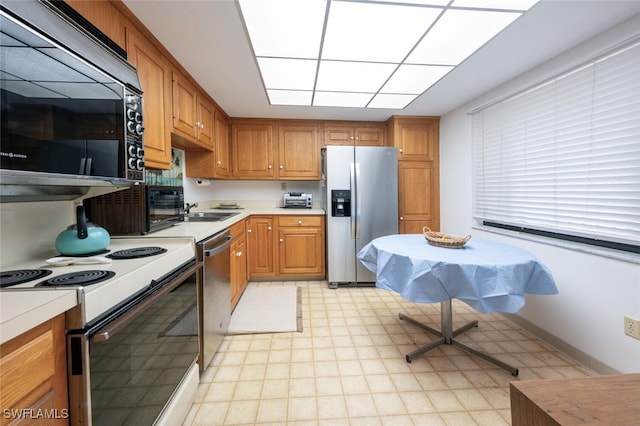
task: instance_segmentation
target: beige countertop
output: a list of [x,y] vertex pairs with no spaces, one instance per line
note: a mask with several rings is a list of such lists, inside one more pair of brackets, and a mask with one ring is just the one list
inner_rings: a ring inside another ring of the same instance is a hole
[[0,290],[0,343],[3,343],[66,311],[72,308],[78,304],[77,293],[75,289],[54,289],[31,288],[16,290]]
[[146,236],[149,237],[194,237],[196,242],[205,239],[210,236],[226,229],[238,222],[252,215],[324,215],[325,211],[319,208],[303,209],[260,206],[255,206],[245,207],[238,209],[223,209],[207,208],[206,203],[202,203],[203,207],[192,210],[192,213],[201,212],[214,212],[237,213],[233,216],[225,220],[217,222],[183,222],[166,229],[154,232]]
[[[76,290],[66,289],[24,289],[6,290],[0,291],[0,343],[7,341],[52,318],[72,308],[78,304]],[[207,202],[202,202],[200,207],[191,212],[229,212],[237,214],[223,221],[215,222],[184,222],[166,229],[148,234],[143,237],[191,237],[197,242],[226,229],[251,215],[324,215],[325,211],[319,208],[303,209],[290,209],[262,205],[258,203],[237,209],[217,209],[207,207],[214,204]]]

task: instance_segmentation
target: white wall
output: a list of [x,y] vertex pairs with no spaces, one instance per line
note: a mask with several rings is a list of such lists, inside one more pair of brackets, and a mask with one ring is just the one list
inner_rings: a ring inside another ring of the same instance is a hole
[[625,23],[595,37],[591,40],[470,103],[443,116],[440,121],[441,187],[441,231],[457,234],[471,233],[474,237],[501,241],[521,247],[533,253],[551,270],[559,288],[559,294],[550,296],[527,296],[527,303],[518,316],[594,359],[595,366],[601,364],[622,373],[640,372],[640,342],[625,335],[623,331],[623,315],[630,315],[640,320],[640,255],[628,260],[621,260],[530,240],[472,229],[472,168],[471,119],[467,111],[530,86],[584,61],[590,56],[637,35],[640,28],[640,16],[635,16]]

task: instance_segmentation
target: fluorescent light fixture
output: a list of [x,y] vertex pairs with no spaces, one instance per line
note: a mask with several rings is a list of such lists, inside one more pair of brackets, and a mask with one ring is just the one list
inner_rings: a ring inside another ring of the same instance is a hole
[[341,107],[403,109],[535,4],[538,0],[269,0],[237,0],[245,26],[270,104],[276,105],[337,106]]

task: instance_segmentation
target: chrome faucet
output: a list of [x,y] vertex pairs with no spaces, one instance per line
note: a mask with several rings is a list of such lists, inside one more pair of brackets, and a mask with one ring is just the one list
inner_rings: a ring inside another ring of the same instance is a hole
[[185,206],[185,214],[189,214],[191,209],[191,208],[198,207],[198,203],[197,202],[192,204],[186,203]]

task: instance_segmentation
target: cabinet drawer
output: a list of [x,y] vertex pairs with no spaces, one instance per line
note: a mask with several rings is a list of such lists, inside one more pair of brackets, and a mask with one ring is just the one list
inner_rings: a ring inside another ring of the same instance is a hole
[[230,227],[230,232],[231,234],[234,238],[245,234],[245,220],[241,221],[236,223]]
[[300,216],[280,216],[278,220],[279,227],[297,227],[301,226],[310,227],[321,227],[323,218],[320,216],[307,216],[304,215]]

